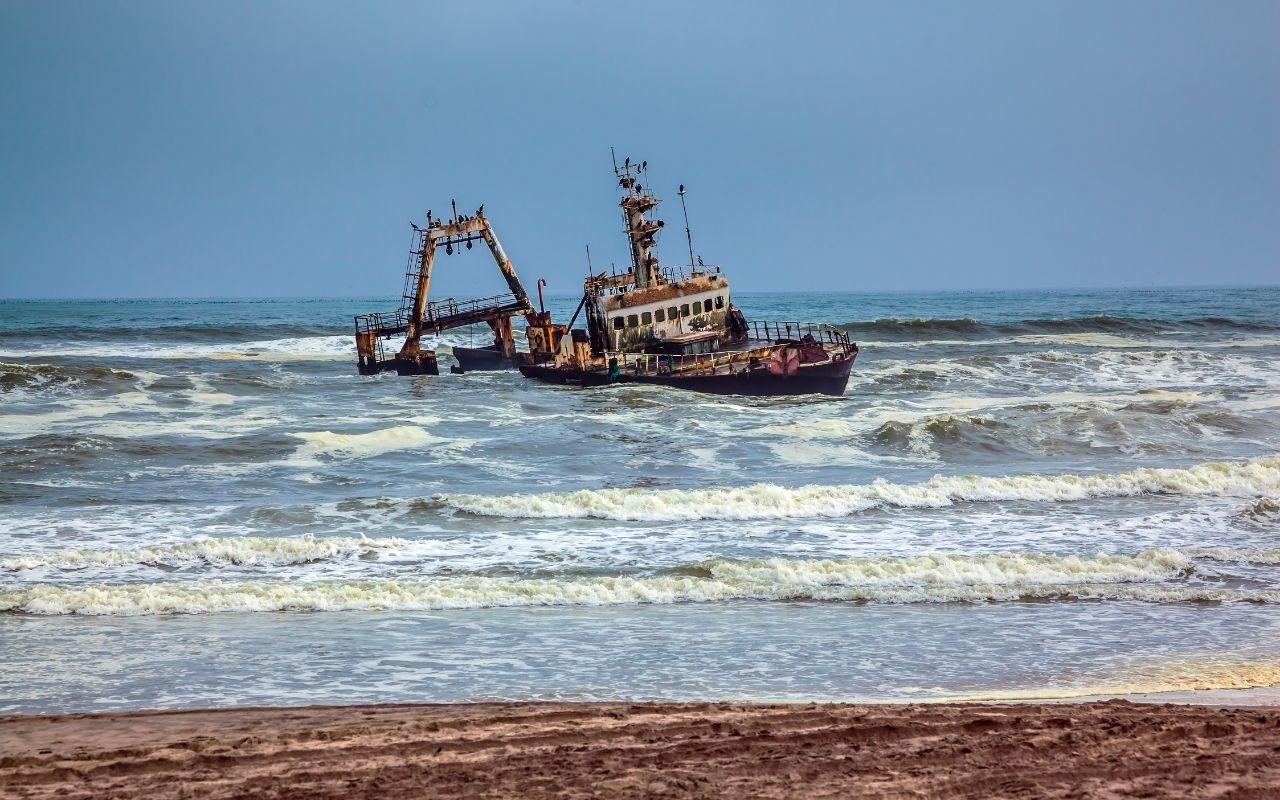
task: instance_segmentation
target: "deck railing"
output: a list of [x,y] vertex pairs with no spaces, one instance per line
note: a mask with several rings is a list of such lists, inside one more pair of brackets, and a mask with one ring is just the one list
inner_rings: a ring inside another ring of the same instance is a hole
[[610,352],[605,356],[610,362],[614,361],[621,370],[628,373],[649,375],[676,374],[684,375],[713,374],[725,367],[731,372],[746,371],[769,359],[772,351],[770,347],[741,351],[726,351],[688,355]]
[[[455,324],[468,324],[472,317],[480,316],[489,311],[515,314],[524,311],[525,305],[513,292],[488,297],[459,300],[451,298],[428,302],[422,316],[421,325],[422,331],[433,331],[447,328]],[[411,314],[411,308],[403,307],[393,311],[359,315],[354,318],[357,333],[372,333],[380,336],[402,334],[407,330]]]
[[402,332],[407,329],[410,312],[406,307],[389,312],[373,313],[355,316],[355,328],[357,333],[372,333],[376,335],[391,335],[396,332]]
[[646,375],[677,374],[684,375],[711,374],[746,371],[760,366],[771,357],[777,345],[783,343],[798,343],[806,334],[825,347],[834,347],[841,356],[858,349],[850,340],[846,331],[819,323],[778,323],[770,321],[750,323],[756,340],[769,341],[770,345],[741,350],[718,351],[710,353],[682,355],[611,351],[606,353],[606,361],[616,360],[616,365],[625,372]]
[[820,343],[847,346],[851,344],[848,332],[830,325],[821,323],[796,322],[754,321],[748,324],[755,339],[777,342],[798,341],[806,335],[810,335]]
[[424,328],[436,327],[438,322],[475,314],[495,308],[522,307],[521,302],[514,293],[506,293],[482,298],[459,300],[452,298],[427,303],[423,316]]

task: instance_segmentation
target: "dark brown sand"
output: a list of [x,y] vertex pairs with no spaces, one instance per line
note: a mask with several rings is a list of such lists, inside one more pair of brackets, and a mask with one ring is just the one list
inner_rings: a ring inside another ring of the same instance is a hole
[[85,797],[153,798],[580,797],[1067,797],[1090,798],[1149,797],[1280,798],[1280,709],[1155,705],[1112,701],[1086,704],[952,705],[518,704],[332,707],[0,718],[0,797]]

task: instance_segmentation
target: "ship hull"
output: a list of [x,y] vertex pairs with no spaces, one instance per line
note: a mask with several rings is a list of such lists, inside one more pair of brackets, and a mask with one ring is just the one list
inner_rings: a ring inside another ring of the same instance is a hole
[[504,370],[513,368],[512,358],[503,355],[498,348],[493,346],[478,348],[455,346],[452,350],[452,355],[458,362],[458,371],[463,372]]
[[421,375],[439,375],[437,360],[434,351],[424,351],[413,356],[407,357],[397,356],[389,359],[379,360],[373,358],[360,360],[357,365],[359,374],[364,375],[373,375],[382,372],[393,371],[402,376]]
[[624,372],[611,377],[607,369],[582,369],[544,364],[519,364],[520,372],[526,377],[554,384],[593,387],[615,384],[652,384],[711,394],[753,396],[787,396],[815,394],[837,396],[844,394],[855,357],[856,352],[847,358],[824,364],[801,367],[796,373],[788,375],[776,374],[765,369],[729,374],[700,375],[662,374],[631,374]]

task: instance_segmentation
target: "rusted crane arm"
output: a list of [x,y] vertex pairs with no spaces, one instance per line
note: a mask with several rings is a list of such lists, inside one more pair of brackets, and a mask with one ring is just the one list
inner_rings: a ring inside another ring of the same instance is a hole
[[516,273],[514,266],[507,256],[488,221],[481,218],[484,222],[483,236],[511,292],[524,306],[526,314],[532,313],[533,309],[531,302]]
[[428,294],[436,244],[434,236],[424,235],[421,239],[418,279],[416,284],[414,297],[407,320],[406,340],[401,350],[402,356],[418,352],[422,318]]

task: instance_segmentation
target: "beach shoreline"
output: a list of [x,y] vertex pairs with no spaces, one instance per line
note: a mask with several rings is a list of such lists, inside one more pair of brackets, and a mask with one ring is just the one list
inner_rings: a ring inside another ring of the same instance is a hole
[[13,797],[389,797],[393,796],[484,797],[739,797],[853,796],[1046,797],[1100,796],[1263,797],[1280,785],[1280,708],[1275,691],[1198,693],[1199,705],[1114,700],[1082,702],[864,704],[596,703],[529,702],[415,705],[403,704],[159,711],[0,717],[0,793]]

